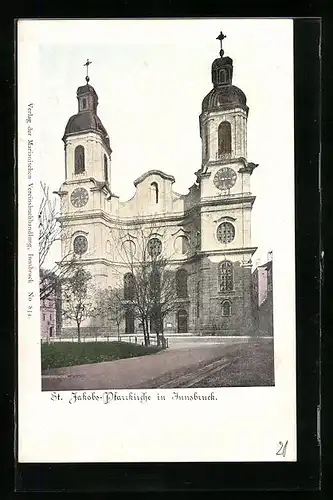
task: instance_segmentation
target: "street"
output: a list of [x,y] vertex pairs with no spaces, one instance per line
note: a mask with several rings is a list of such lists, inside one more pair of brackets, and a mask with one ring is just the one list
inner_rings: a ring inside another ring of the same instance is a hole
[[135,389],[162,388],[243,386],[274,385],[273,341],[265,339],[255,340],[245,343],[241,338],[239,342],[227,342],[219,344],[198,344],[179,346],[158,353],[140,357],[106,362],[53,369],[42,375],[42,389],[48,391],[75,390]]

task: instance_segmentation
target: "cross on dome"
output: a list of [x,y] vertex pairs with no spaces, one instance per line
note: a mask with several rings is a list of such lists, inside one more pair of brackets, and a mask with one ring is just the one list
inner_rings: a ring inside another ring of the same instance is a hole
[[225,37],[226,39],[226,35],[224,35],[222,31],[221,31],[217,38],[215,39],[220,40],[220,56],[223,57],[224,52],[222,48],[222,43],[224,39]]
[[87,83],[88,83],[90,79],[88,73],[88,69],[89,65],[93,62],[89,60],[89,57],[84,65],[84,67],[85,65],[87,69],[87,73],[85,79]]

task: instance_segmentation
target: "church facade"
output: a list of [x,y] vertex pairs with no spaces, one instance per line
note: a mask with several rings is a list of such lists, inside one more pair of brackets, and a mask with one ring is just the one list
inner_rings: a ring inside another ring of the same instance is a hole
[[[87,76],[85,85],[77,89],[78,112],[68,120],[63,138],[65,150],[65,179],[58,192],[61,202],[60,220],[67,236],[62,243],[62,258],[74,252],[93,277],[95,285],[101,289],[121,285],[128,273],[121,254],[123,248],[138,255],[140,251],[140,238],[145,230],[149,237],[148,247],[152,251],[163,252],[175,274],[175,279],[182,282],[177,305],[164,321],[164,331],[210,335],[242,335],[255,334],[252,294],[252,256],[257,249],[251,244],[251,212],[255,197],[251,192],[250,184],[252,172],[257,165],[247,160],[247,132],[248,108],[245,93],[233,84],[233,60],[225,56],[222,47],[222,34],[220,56],[213,61],[211,70],[212,88],[204,98],[199,119],[202,148],[201,168],[196,172],[196,181],[185,195],[173,191],[174,177],[159,170],[149,170],[134,181],[136,192],[130,200],[122,202],[112,190],[112,151],[109,136],[97,113],[98,97]],[[122,331],[136,333],[138,326],[132,318],[125,317]],[[89,331],[100,328],[94,319],[81,325]],[[64,323],[65,329],[72,326]]]

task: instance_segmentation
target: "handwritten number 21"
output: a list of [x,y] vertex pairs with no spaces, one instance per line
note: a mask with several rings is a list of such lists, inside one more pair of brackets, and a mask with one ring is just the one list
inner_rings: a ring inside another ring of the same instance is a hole
[[279,442],[279,448],[277,452],[276,451],[276,455],[279,455],[285,457],[286,453],[287,446],[288,442],[288,440],[284,443],[280,441]]

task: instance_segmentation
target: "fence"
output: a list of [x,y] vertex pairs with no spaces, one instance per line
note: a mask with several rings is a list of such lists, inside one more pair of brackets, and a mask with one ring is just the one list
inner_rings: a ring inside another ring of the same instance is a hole
[[[144,337],[141,335],[134,336],[134,335],[122,335],[118,336],[80,336],[80,343],[89,342],[124,342],[133,343],[139,345],[144,345]],[[56,337],[45,338],[41,339],[42,343],[72,342],[78,342],[77,336],[60,336]],[[150,336],[150,345],[157,346],[157,339],[156,335],[154,336]],[[165,343],[164,347],[168,347],[169,343],[167,338],[163,337]],[[163,341],[161,338],[161,342],[163,345]]]

